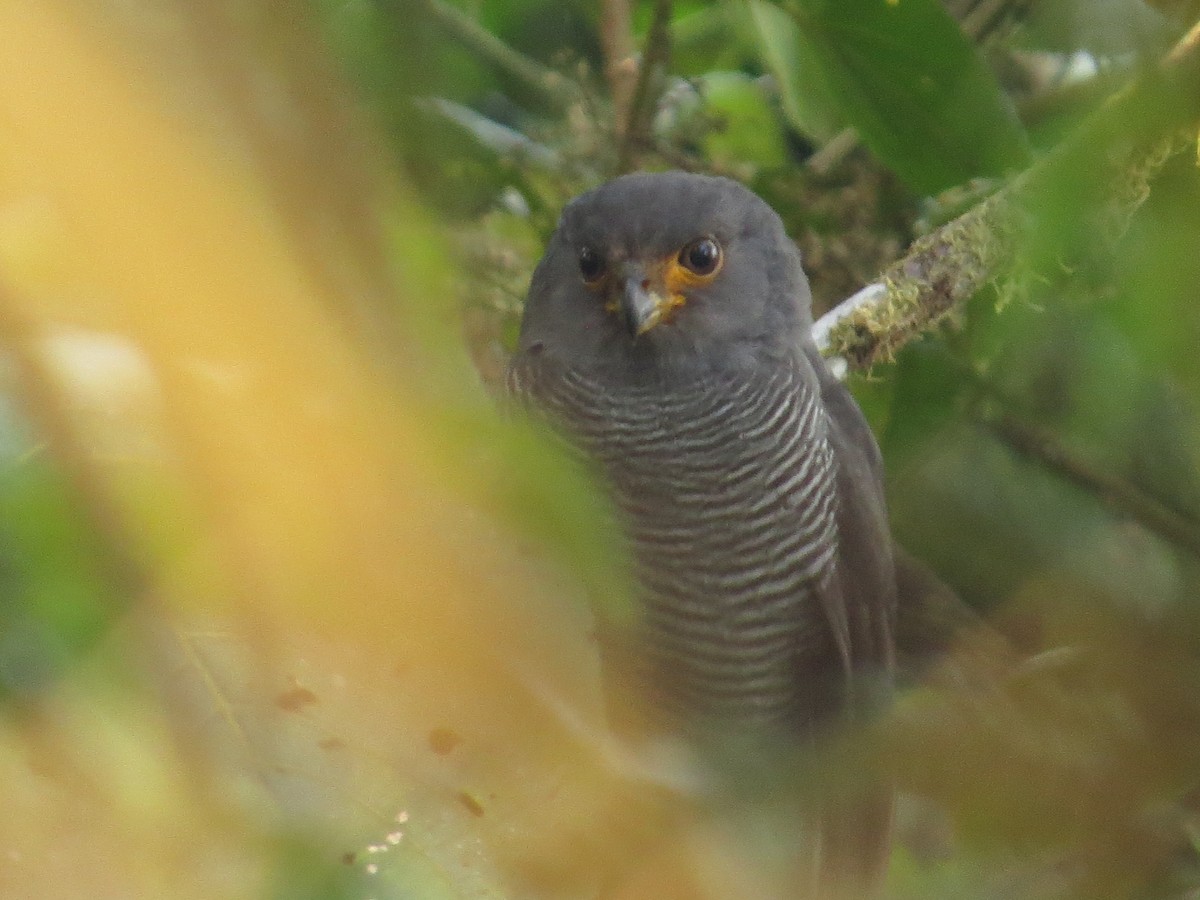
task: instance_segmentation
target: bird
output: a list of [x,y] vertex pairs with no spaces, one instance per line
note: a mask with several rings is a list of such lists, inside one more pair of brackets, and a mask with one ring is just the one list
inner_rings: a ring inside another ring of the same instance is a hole
[[[897,577],[886,507],[881,452],[853,395],[829,370],[812,340],[811,294],[799,253],[773,208],[746,187],[724,177],[674,171],[622,175],[567,203],[531,279],[515,353],[508,368],[508,390],[594,468],[611,499],[629,550],[637,603],[632,678],[656,717],[684,735],[762,735],[764,741],[804,742],[879,707],[894,680]],[[863,822],[840,820],[826,830],[861,832],[847,842],[868,855],[890,816],[890,799],[861,805]]]

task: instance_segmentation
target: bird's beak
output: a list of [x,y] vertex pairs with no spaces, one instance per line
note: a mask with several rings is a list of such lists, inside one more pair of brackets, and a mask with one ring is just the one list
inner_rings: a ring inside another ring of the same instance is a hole
[[634,264],[627,267],[621,274],[619,282],[620,296],[617,301],[621,317],[631,337],[637,337],[648,331],[660,322],[664,312],[670,305],[663,293],[652,281],[645,266]]

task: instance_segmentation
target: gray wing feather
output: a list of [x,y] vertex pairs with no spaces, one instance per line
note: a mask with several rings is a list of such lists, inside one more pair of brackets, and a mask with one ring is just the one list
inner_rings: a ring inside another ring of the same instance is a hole
[[804,349],[818,377],[829,424],[828,436],[837,461],[839,554],[838,575],[832,580],[828,598],[822,598],[835,634],[843,630],[848,647],[846,665],[854,671],[872,670],[889,679],[895,664],[894,640],[897,590],[891,539],[887,516],[882,461],[874,436],[849,391],[831,375],[814,346]]

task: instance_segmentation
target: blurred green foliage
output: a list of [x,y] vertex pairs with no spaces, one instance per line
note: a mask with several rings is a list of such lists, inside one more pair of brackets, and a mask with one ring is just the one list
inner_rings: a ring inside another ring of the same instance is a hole
[[879,158],[915,190],[925,193],[938,192],[974,177],[999,176],[1028,162],[1024,132],[1001,88],[961,29],[936,0],[896,3],[867,0],[836,4],[813,0],[785,5],[791,15],[761,0],[750,6],[759,24],[759,37],[773,64],[770,68],[781,88],[789,121],[800,130],[820,137],[834,120],[854,127]]
[[44,453],[12,410],[4,417],[5,445],[0,467],[0,709],[33,701],[42,689],[52,685],[72,663],[101,640],[118,615],[134,598],[119,596],[114,589],[107,554],[87,518],[81,515],[73,492],[58,466]]

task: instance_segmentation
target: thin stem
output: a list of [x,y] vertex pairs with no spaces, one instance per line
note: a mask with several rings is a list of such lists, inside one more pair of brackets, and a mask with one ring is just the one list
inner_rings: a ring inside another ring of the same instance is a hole
[[632,107],[638,72],[632,28],[632,8],[630,0],[600,0],[600,38],[605,58],[605,73],[613,103],[614,131],[619,141],[623,138],[629,124],[629,118]]
[[425,0],[425,7],[433,19],[449,34],[488,62],[515,79],[554,108],[563,109],[576,100],[579,93],[578,87],[561,73],[542,65],[513,49],[464,13],[440,0]]
[[655,80],[659,72],[666,69],[670,55],[670,39],[669,26],[672,8],[672,0],[656,0],[652,21],[648,33],[629,112],[628,124],[625,128],[618,159],[618,172],[626,172],[635,167],[637,150],[648,145],[657,99]]
[[1098,497],[1113,508],[1122,512],[1173,544],[1200,556],[1200,525],[1159,502],[1133,484],[1087,461],[1067,447],[1050,431],[1024,421],[1010,413],[981,405],[974,412],[975,418],[1005,444],[1022,454],[1037,460],[1046,467]]

